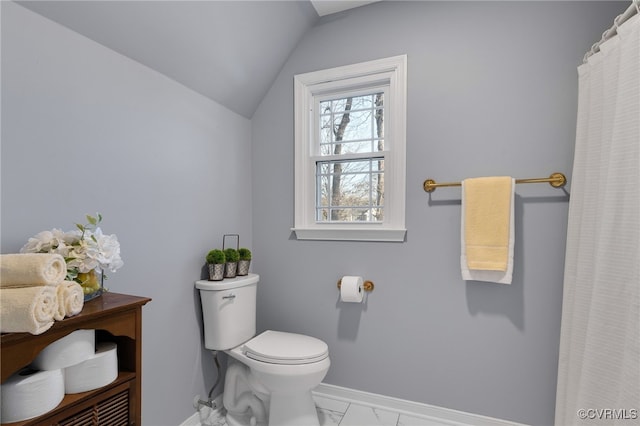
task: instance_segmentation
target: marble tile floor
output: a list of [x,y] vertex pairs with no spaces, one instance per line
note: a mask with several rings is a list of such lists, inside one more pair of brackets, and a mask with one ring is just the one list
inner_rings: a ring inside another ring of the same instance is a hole
[[[330,398],[325,396],[314,395],[320,426],[442,426],[461,425],[457,423],[451,423],[437,418],[404,412],[398,412],[391,409],[362,404],[357,401]],[[206,420],[201,417],[199,423],[192,423],[200,426],[228,426],[221,410],[213,410]],[[182,426],[193,424],[184,422]]]
[[313,395],[316,403],[320,426],[444,426],[453,424],[439,419],[407,413],[393,411],[368,405],[362,405],[357,402],[329,398],[324,396]]
[[[313,393],[320,426],[500,426],[526,426],[514,422],[481,416],[392,398],[325,384],[321,384]],[[222,405],[222,394],[214,402],[214,408],[201,407],[201,410],[185,421],[179,426],[228,426],[225,417],[226,411]],[[251,424],[249,413],[247,419],[239,420],[243,424]]]

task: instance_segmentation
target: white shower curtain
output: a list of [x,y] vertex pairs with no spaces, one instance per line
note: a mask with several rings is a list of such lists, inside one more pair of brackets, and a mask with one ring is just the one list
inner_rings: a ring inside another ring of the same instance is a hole
[[599,52],[578,68],[579,92],[576,145],[569,212],[559,364],[555,422],[557,426],[581,424],[589,425],[618,424],[625,425],[640,424],[640,124],[640,15],[635,15],[619,26],[617,35],[602,44]]

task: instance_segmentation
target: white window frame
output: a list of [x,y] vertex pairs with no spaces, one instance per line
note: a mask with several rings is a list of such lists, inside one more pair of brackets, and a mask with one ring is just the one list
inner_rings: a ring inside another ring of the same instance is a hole
[[[407,62],[406,54],[393,57],[302,74],[294,76],[295,176],[295,223],[293,229],[298,240],[401,241],[405,240],[406,146]],[[316,222],[316,180],[316,161],[317,157],[315,135],[316,106],[319,98],[333,92],[370,88],[374,90],[382,85],[387,86],[388,96],[385,100],[385,193],[384,220],[380,222]]]

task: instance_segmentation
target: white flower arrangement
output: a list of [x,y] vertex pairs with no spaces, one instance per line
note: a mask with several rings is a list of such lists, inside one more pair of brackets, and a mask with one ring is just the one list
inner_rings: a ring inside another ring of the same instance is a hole
[[77,229],[67,232],[57,229],[49,231],[43,231],[30,238],[20,251],[24,253],[56,253],[63,256],[67,265],[67,273],[66,280],[78,282],[82,284],[86,278],[86,274],[94,270],[103,274],[107,270],[114,273],[124,264],[120,256],[120,245],[115,234],[105,235],[97,225],[103,220],[101,215],[97,214],[96,218],[87,214],[88,225],[76,224]]

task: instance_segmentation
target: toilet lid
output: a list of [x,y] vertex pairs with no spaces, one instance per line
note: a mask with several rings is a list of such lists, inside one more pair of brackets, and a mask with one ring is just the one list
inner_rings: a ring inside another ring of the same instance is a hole
[[247,357],[260,361],[277,364],[285,364],[289,365],[298,364],[306,364],[320,361],[328,356],[328,347],[326,343],[316,338],[304,335],[269,330],[264,332],[250,340],[244,344],[243,351]]

